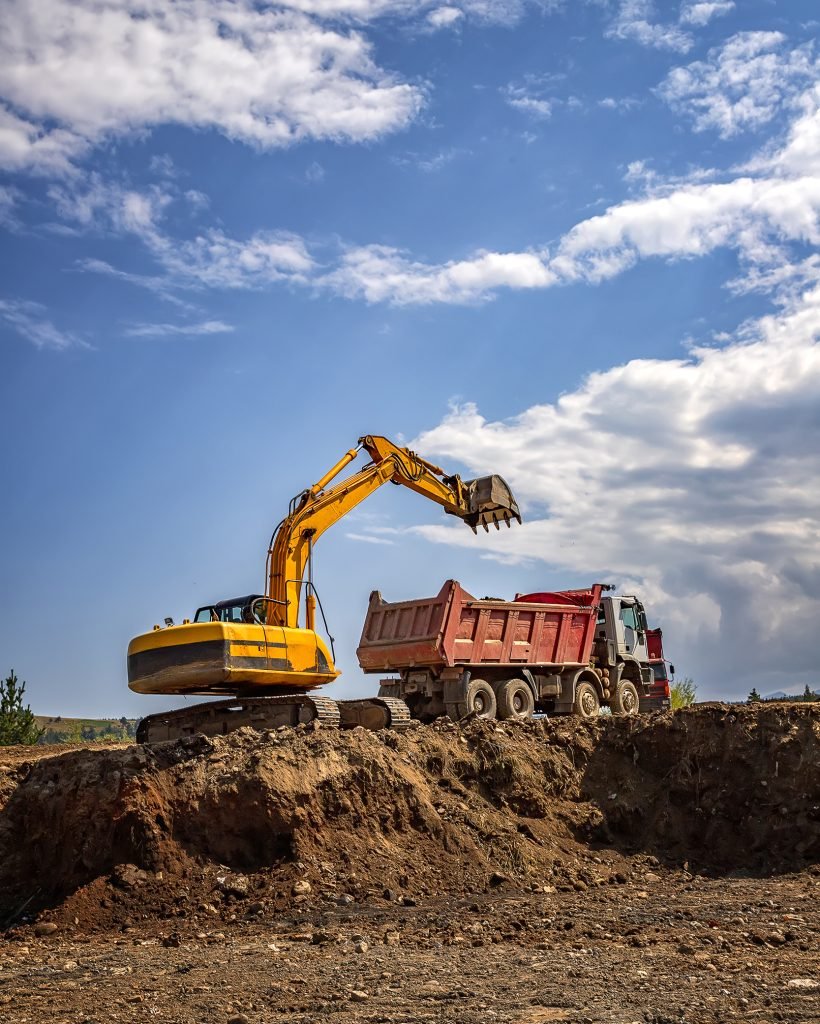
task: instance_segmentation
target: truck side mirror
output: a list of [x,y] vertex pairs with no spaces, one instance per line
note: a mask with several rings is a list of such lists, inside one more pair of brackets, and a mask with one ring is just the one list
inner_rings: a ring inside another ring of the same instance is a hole
[[670,671],[670,675],[673,676],[675,675],[675,665],[670,663],[669,667]]

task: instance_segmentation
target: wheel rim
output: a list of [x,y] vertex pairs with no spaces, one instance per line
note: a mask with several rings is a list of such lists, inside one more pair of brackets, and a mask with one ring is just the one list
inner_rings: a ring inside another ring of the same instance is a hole
[[622,696],[622,703],[624,714],[635,714],[637,710],[638,700],[636,693],[631,686],[626,686]]
[[473,710],[476,714],[480,715],[484,714],[487,708],[487,704],[484,693],[476,693],[473,699]]
[[520,715],[526,710],[526,702],[523,695],[520,690],[515,692],[512,699],[512,707],[515,714]]
[[595,714],[597,706],[597,701],[594,694],[586,689],[581,698],[581,707],[585,717],[591,717]]

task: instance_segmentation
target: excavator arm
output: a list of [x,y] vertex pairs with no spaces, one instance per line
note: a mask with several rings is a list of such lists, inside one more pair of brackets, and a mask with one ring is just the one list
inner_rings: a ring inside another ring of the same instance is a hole
[[[359,439],[359,447],[349,450],[319,481],[292,500],[289,513],[276,529],[268,554],[268,624],[297,628],[302,588],[311,583],[311,562],[313,546],[324,532],[388,481],[405,486],[442,506],[446,512],[460,518],[475,531],[480,524],[486,531],[491,522],[497,529],[502,521],[509,527],[512,518],[521,523],[520,512],[509,488],[500,476],[491,476],[463,482],[458,475],[449,476],[441,469],[406,448],[398,447],[384,437],[367,435]],[[355,473],[330,486],[338,476],[364,449],[371,461]],[[312,586],[307,587],[305,628],[314,629],[314,598]]]

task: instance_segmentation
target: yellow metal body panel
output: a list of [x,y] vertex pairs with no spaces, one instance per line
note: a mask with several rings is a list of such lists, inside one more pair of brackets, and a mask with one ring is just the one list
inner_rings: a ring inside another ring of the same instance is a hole
[[215,622],[183,624],[153,631],[133,638],[128,649],[129,687],[136,692],[154,694],[255,694],[310,690],[334,680],[339,674],[322,639],[315,631],[296,628]]

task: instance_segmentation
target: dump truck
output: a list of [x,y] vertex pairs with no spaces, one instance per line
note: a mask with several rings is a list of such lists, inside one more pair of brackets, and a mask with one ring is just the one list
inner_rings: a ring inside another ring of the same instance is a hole
[[356,656],[364,673],[397,673],[381,680],[379,696],[405,701],[413,717],[426,722],[446,713],[454,720],[470,715],[487,718],[524,719],[536,713],[572,713],[587,718],[596,717],[604,705],[617,714],[638,714],[642,697],[647,697],[654,678],[647,645],[648,631],[645,609],[637,597],[610,595],[611,586],[600,584],[577,590],[517,594],[513,601],[473,597],[455,580],[447,580],[435,597],[390,603],[377,591],[372,592]]
[[[170,617],[130,641],[127,657],[128,686],[136,692],[155,695],[220,695],[228,698],[150,715],[142,720],[137,730],[137,742],[171,740],[196,733],[223,734],[245,725],[260,729],[314,722],[329,726],[400,727],[410,720],[409,711],[402,701],[385,696],[357,701],[336,701],[310,692],[338,678],[332,636],[327,640],[316,630],[316,607],[324,617],[314,580],[314,548],[321,535],[388,481],[403,486],[440,505],[475,531],[522,520],[517,504],[506,482],[497,474],[466,481],[379,435],[365,435],[314,484],[296,495],[270,540],[266,568],[267,592],[203,604],[190,619],[176,625]],[[363,450],[370,459],[360,469],[338,479]]]

